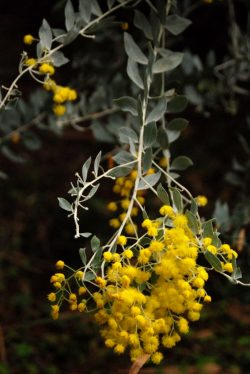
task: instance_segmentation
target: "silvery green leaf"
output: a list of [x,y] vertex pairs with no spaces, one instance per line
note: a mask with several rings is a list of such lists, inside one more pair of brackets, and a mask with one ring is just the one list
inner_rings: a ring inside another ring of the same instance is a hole
[[207,221],[205,221],[202,225],[203,233],[203,237],[208,237],[212,238],[212,237],[214,233],[213,226],[213,222],[215,222],[215,218],[211,219]]
[[110,9],[111,9],[113,5],[115,2],[115,0],[108,0],[107,2],[109,10]]
[[170,15],[168,16],[167,16],[165,25],[166,29],[174,35],[178,35],[182,33],[187,27],[191,25],[192,22],[188,19],[181,17],[177,15]]
[[191,204],[190,209],[193,214],[196,214],[198,211],[198,206],[194,198],[191,198]]
[[129,112],[133,115],[136,116],[138,115],[137,108],[137,102],[133,97],[125,96],[114,100],[115,104],[119,106],[122,110],[122,111]]
[[147,148],[142,157],[142,161],[143,171],[145,174],[151,166],[152,164],[152,160],[153,156],[152,152],[152,148]]
[[57,198],[59,203],[59,206],[63,209],[67,211],[70,211],[71,213],[72,209],[71,205],[66,199],[62,198],[58,197],[60,198]]
[[120,129],[119,140],[123,143],[129,143],[129,139],[133,139],[131,140],[136,143],[138,142],[138,136],[134,130],[128,127],[121,127]]
[[134,161],[134,157],[128,152],[123,150],[119,152],[114,156],[113,157],[114,161],[118,164],[121,165],[129,162]]
[[63,53],[61,51],[57,51],[53,53],[51,57],[53,62],[53,64],[55,67],[59,67],[69,62],[69,59],[65,57]]
[[91,0],[91,9],[93,14],[97,16],[101,16],[103,13],[97,1],[98,0]]
[[110,143],[114,142],[114,138],[111,133],[107,131],[106,127],[101,123],[97,121],[94,121],[91,126],[91,128],[95,138],[96,139],[102,142],[106,142]]
[[86,265],[87,261],[86,250],[86,248],[80,248],[79,250],[79,254],[82,261],[83,265]]
[[204,255],[209,264],[217,271],[220,272],[222,272],[222,266],[220,260],[212,253],[208,251],[206,251]]
[[165,150],[169,148],[169,142],[168,135],[166,129],[161,126],[158,131],[157,136],[157,140],[159,143],[162,150]]
[[96,277],[95,273],[91,272],[93,271],[89,271],[85,273],[83,281],[90,281],[95,279]]
[[234,255],[233,256],[232,261],[233,269],[232,278],[235,280],[242,278],[242,273],[240,267],[237,266],[236,259]]
[[164,57],[159,59],[154,63],[153,68],[153,73],[156,74],[160,73],[167,72],[174,69],[181,64],[184,54],[179,52],[176,52],[174,53],[168,57]]
[[168,125],[167,126],[169,130],[180,131],[184,129],[188,124],[188,120],[187,120],[183,118],[176,118],[172,120],[168,123]]
[[166,110],[166,99],[165,97],[161,97],[154,109],[151,111],[147,117],[146,122],[147,123],[154,121],[157,121],[162,118]]
[[65,46],[69,44],[77,38],[79,32],[79,28],[75,25],[74,24],[73,28],[68,31],[66,35],[61,37],[60,40],[61,44],[62,42],[64,46]]
[[150,122],[145,126],[144,133],[144,141],[143,139],[144,147],[145,149],[152,146],[155,142],[157,135],[157,127],[155,122]]
[[87,0],[79,0],[79,10],[81,18],[87,23],[89,22],[91,15],[91,1]]
[[63,29],[54,28],[53,27],[52,32],[54,36],[54,37],[58,37],[64,35],[65,35],[66,31]]
[[179,156],[175,158],[171,164],[171,169],[178,170],[184,170],[193,164],[192,160],[189,157],[185,156]]
[[93,186],[86,197],[85,197],[84,201],[85,199],[85,201],[90,199],[94,196],[98,189],[100,185],[98,184],[94,186]]
[[119,177],[126,176],[130,173],[133,167],[133,163],[131,166],[119,166],[115,167],[109,171],[108,176],[115,177],[115,178]]
[[183,209],[183,201],[182,196],[180,192],[177,188],[171,188],[172,194],[173,202],[176,208],[179,213],[182,213]]
[[137,10],[135,10],[134,23],[134,25],[138,28],[143,31],[146,37],[151,40],[153,39],[152,30],[151,26],[144,14]]
[[159,180],[161,176],[161,172],[158,172],[153,174],[147,175],[141,179],[138,185],[138,190],[142,190],[147,189],[154,186]]
[[84,182],[85,182],[87,178],[88,172],[91,162],[91,157],[89,157],[85,162],[82,167],[82,177]]
[[93,234],[89,232],[83,232],[85,233],[80,233],[80,237],[81,236],[85,238],[87,238],[91,236]]
[[98,176],[98,172],[101,159],[102,153],[102,151],[100,151],[96,157],[94,163],[94,172],[95,176]]
[[230,228],[231,222],[228,204],[226,203],[221,203],[220,200],[217,200],[215,204],[215,208],[213,214],[219,226],[222,231],[228,231]]
[[94,235],[91,239],[90,243],[92,251],[95,252],[100,249],[100,239],[96,236]]
[[100,250],[96,252],[94,258],[92,262],[92,267],[95,268],[100,268],[101,265],[103,260],[102,255],[102,251]]
[[2,146],[0,149],[3,155],[10,160],[17,163],[22,163],[26,162],[26,159],[18,154],[14,153],[10,148],[6,146]]
[[42,47],[47,49],[50,50],[52,43],[52,32],[50,27],[48,23],[44,18],[43,21],[38,33],[39,34],[40,42]]
[[159,19],[156,15],[154,11],[151,8],[150,15],[150,23],[152,28],[153,40],[155,45],[159,44],[158,43],[158,39],[161,27],[161,25]]
[[131,35],[125,32],[124,35],[124,40],[125,50],[127,54],[132,60],[141,64],[146,64],[148,63],[148,59],[147,58],[140,48],[136,43]]
[[130,58],[128,58],[127,65],[127,73],[129,77],[139,88],[143,89],[144,87],[144,85],[141,77],[139,71],[138,64]]
[[26,148],[32,151],[35,151],[41,148],[42,143],[41,141],[35,133],[28,131],[26,131],[22,139],[24,144]]
[[190,210],[186,210],[185,213],[186,218],[187,216],[189,226],[194,233],[197,234],[198,234],[199,230],[198,220],[197,219],[195,215],[196,214],[193,214]]
[[67,2],[65,8],[65,26],[67,31],[71,30],[73,27],[75,23],[75,14],[73,6],[71,0],[67,0]]
[[159,198],[164,204],[169,205],[170,203],[169,197],[167,192],[162,185],[163,184],[159,184],[157,187],[157,193]]
[[174,141],[178,139],[181,133],[180,131],[170,130],[167,129],[166,131],[167,133],[169,143],[173,143]]
[[183,95],[180,95],[176,96],[169,101],[167,105],[167,111],[170,113],[176,113],[184,111],[186,108],[188,103],[187,98]]

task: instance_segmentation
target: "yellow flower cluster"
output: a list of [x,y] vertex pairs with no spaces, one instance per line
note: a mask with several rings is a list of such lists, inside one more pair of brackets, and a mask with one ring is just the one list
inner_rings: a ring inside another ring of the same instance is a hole
[[[65,277],[64,273],[56,273],[52,275],[50,281],[55,289],[56,290],[48,294],[47,299],[52,303],[51,308],[51,315],[53,319],[58,319],[59,315],[60,307],[63,301],[67,302],[71,311],[76,311],[81,312],[85,311],[86,307],[87,300],[83,298],[83,294],[84,296],[88,295],[87,290],[82,284],[83,272],[79,269],[67,278]],[[72,269],[65,265],[64,261],[60,260],[55,265],[58,270],[62,270],[65,267],[72,271]],[[77,288],[77,294],[71,291],[72,285],[72,279],[73,279]]]
[[[96,321],[100,326],[101,334],[107,347],[112,348],[115,353],[121,354],[128,350],[132,361],[145,354],[149,355],[152,362],[158,365],[162,360],[164,351],[173,347],[181,340],[181,336],[188,333],[190,322],[198,320],[204,303],[211,302],[211,296],[206,293],[205,286],[208,276],[208,268],[198,264],[198,254],[203,253],[210,253],[220,261],[222,272],[233,273],[233,261],[238,255],[228,244],[215,245],[214,234],[209,237],[204,236],[201,227],[197,235],[189,226],[188,216],[169,205],[162,205],[159,210],[160,216],[155,219],[145,218],[136,229],[136,234],[127,236],[122,233],[116,237],[117,252],[113,253],[108,245],[103,247],[107,250],[102,251],[102,265],[99,272],[94,268],[92,278],[84,278],[83,270],[74,271],[70,277],[66,278],[62,272],[52,275],[51,282],[56,290],[48,295],[48,299],[52,303],[51,314],[54,319],[58,318],[59,309],[63,300],[67,302],[70,310],[79,312],[92,310]],[[120,207],[126,211],[130,204],[130,194],[136,175],[133,171],[127,178],[118,178],[115,185],[114,192],[118,193],[122,198],[119,202],[112,202],[108,204],[109,211],[117,211]],[[56,263],[56,267],[60,272],[66,265],[61,260]],[[79,289],[75,292],[69,284],[72,278]],[[91,270],[91,263],[87,268]]]
[[[55,81],[51,79],[51,76],[55,74],[55,68],[51,59],[45,60],[45,58],[42,59],[42,62],[40,62],[34,58],[26,58],[24,64],[29,67],[32,67],[32,71],[40,75],[44,75],[45,77],[43,87],[44,89],[53,93],[53,103],[54,101],[53,111],[56,116],[62,116],[66,113],[66,108],[65,103],[71,101],[75,101],[77,98],[77,91],[68,87],[57,85]],[[24,35],[24,44],[31,44],[36,39],[31,35]]]
[[208,201],[207,197],[203,195],[198,195],[195,199],[197,203],[198,206],[203,207],[207,205]]
[[[159,211],[166,217],[155,220],[145,219],[141,226],[147,230],[148,246],[143,246],[137,241],[135,245],[126,246],[127,241],[125,236],[120,236],[117,242],[123,246],[123,252],[119,254],[113,254],[109,252],[103,252],[104,259],[108,264],[104,280],[106,284],[94,295],[98,311],[95,315],[95,319],[101,326],[101,333],[105,341],[106,346],[112,348],[118,354],[123,353],[125,349],[129,350],[132,361],[144,353],[151,355],[151,361],[157,364],[163,359],[162,348],[172,348],[181,338],[181,334],[186,334],[189,330],[189,321],[194,321],[199,319],[203,303],[211,301],[211,297],[205,292],[204,285],[208,278],[208,274],[204,267],[198,265],[196,261],[199,249],[198,241],[189,228],[185,216],[174,213],[173,208],[169,206],[163,206]],[[164,225],[168,220],[168,226]]]
[[[112,201],[107,204],[107,209],[112,212],[119,212],[117,218],[113,218],[109,220],[110,226],[116,229],[119,228],[125,217],[130,204],[131,198],[132,193],[137,175],[137,171],[133,169],[128,176],[124,177],[120,177],[116,179],[115,184],[113,188],[113,192],[118,195],[120,195],[120,199],[116,201],[117,202]],[[137,230],[137,224],[133,221],[133,217],[137,216],[139,212],[138,204],[143,206],[145,202],[145,190],[138,190],[137,193],[137,202],[131,211],[130,220],[126,223],[125,228],[125,233],[133,236]],[[156,171],[152,168],[148,170],[147,175],[154,173]]]

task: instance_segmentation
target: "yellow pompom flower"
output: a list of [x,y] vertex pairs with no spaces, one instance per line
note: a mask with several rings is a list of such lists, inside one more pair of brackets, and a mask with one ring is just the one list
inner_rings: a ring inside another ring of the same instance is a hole
[[195,199],[198,205],[198,206],[203,207],[207,205],[208,201],[207,197],[203,195],[198,195]]
[[110,202],[107,204],[107,208],[108,210],[113,212],[117,210],[117,204],[114,202]]
[[37,60],[34,58],[27,58],[25,61],[25,65],[28,66],[32,66],[36,65]]
[[233,271],[233,267],[231,263],[225,263],[227,264],[223,264],[223,269],[227,272],[232,273]]
[[56,116],[62,116],[64,115],[66,111],[66,107],[63,105],[54,105],[53,107],[53,111]]
[[127,239],[124,235],[120,235],[117,239],[117,244],[119,244],[123,246],[126,245],[127,241]]
[[47,299],[48,297],[48,300],[52,302],[56,301],[56,294],[54,292],[50,292],[52,293],[48,294]]
[[47,63],[43,63],[39,68],[39,72],[42,74],[46,74],[53,75],[55,73],[55,69],[52,65]]
[[28,34],[23,37],[23,42],[28,45],[31,45],[35,39],[31,34]]
[[111,252],[106,251],[106,252],[103,253],[103,257],[106,262],[110,262],[111,261],[113,256]]
[[174,216],[174,212],[172,206],[166,205],[164,205],[160,208],[159,213],[164,216],[168,216],[172,217]]
[[133,257],[133,251],[130,249],[126,249],[125,251],[124,249],[123,255],[125,258],[130,259]]
[[59,270],[63,269],[65,265],[64,261],[60,260],[58,261],[57,261],[55,265],[58,270]]

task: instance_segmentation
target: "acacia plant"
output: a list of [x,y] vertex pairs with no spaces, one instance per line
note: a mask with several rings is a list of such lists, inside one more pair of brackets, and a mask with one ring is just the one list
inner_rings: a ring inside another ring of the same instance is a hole
[[[178,36],[192,23],[178,13],[178,2],[170,0],[144,1],[127,0],[113,1],[109,0],[102,7],[95,1],[80,0],[77,13],[69,0],[65,7],[66,30],[55,30],[44,20],[37,39],[31,35],[26,35],[24,39],[25,44],[37,43],[37,57],[33,58],[24,53],[20,63],[20,73],[3,96],[0,106],[4,108],[16,94],[16,84],[23,75],[28,73],[52,94],[54,115],[66,116],[68,102],[77,100],[77,93],[73,88],[60,86],[51,77],[57,67],[68,61],[62,52],[64,46],[74,41],[79,36],[93,39],[94,44],[96,34],[106,22],[114,22],[108,17],[120,8],[129,7],[134,14],[135,35],[141,32],[140,45],[124,23],[124,47],[127,57],[128,95],[114,99],[116,108],[106,114],[111,114],[115,111],[121,125],[111,129],[116,140],[113,151],[109,152],[109,166],[105,170],[106,156],[100,151],[94,158],[90,157],[84,162],[81,173],[76,173],[76,180],[71,184],[69,199],[59,198],[59,204],[75,222],[75,238],[90,238],[90,248],[80,248],[81,267],[73,269],[62,260],[56,262],[57,272],[51,278],[53,290],[48,296],[51,306],[52,318],[57,319],[64,304],[68,304],[71,311],[91,312],[98,325],[106,346],[121,354],[127,350],[134,365],[130,372],[134,372],[148,360],[159,365],[168,349],[173,348],[189,330],[189,323],[199,319],[204,304],[212,301],[206,290],[206,284],[210,271],[218,272],[234,284],[247,285],[240,281],[241,273],[236,261],[238,254],[229,244],[221,242],[214,218],[206,220],[200,217],[199,207],[207,204],[206,196],[193,197],[191,192],[179,181],[179,172],[192,165],[192,161],[186,156],[171,157],[171,147],[189,122],[179,114],[187,107],[187,100],[169,79],[169,72],[181,64],[184,54],[167,48],[169,38]],[[109,223],[114,232],[108,241],[101,242],[97,233],[84,232],[79,217],[79,210],[88,210],[88,202],[106,182],[114,184],[107,207],[111,215]]]

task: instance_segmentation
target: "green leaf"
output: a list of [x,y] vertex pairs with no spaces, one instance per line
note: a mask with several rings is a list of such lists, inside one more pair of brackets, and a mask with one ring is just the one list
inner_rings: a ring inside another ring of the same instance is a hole
[[87,273],[86,271],[83,281],[90,281],[96,278],[96,276],[92,271],[88,271]]
[[102,251],[100,247],[99,250],[96,251],[94,258],[92,262],[92,267],[97,268],[99,268],[102,262]]
[[10,148],[6,146],[2,146],[0,149],[3,155],[10,160],[17,163],[22,163],[26,162],[26,159],[18,154],[14,153]]
[[67,0],[67,2],[65,8],[65,26],[67,31],[71,30],[73,28],[75,21],[75,14],[73,6],[71,0]]
[[199,226],[198,221],[195,215],[196,214],[193,214],[190,210],[186,210],[185,213],[186,218],[187,216],[189,226],[194,233],[197,234],[199,233]]
[[175,158],[171,164],[171,169],[178,170],[184,170],[193,164],[192,160],[189,157],[185,156],[179,156]]
[[127,73],[129,77],[139,88],[143,89],[144,87],[144,85],[141,77],[139,72],[138,65],[137,63],[130,58],[128,58],[127,67]]
[[66,199],[62,198],[58,197],[60,198],[57,198],[59,203],[59,206],[63,209],[67,211],[68,211],[72,212],[72,208],[71,205]]
[[38,33],[42,47],[47,49],[50,50],[52,43],[52,32],[50,27],[48,23],[44,18],[43,21]]
[[126,127],[121,127],[120,129],[119,140],[123,143],[129,143],[129,139],[130,139],[134,142],[138,142],[138,137],[136,133],[132,128]]
[[87,0],[79,0],[79,10],[80,16],[87,24],[90,20],[91,14],[91,1]]
[[154,63],[153,68],[153,73],[156,74],[170,71],[174,69],[181,64],[184,54],[179,52],[176,52],[174,53],[168,57],[164,57],[159,59]]
[[147,123],[154,121],[157,121],[163,117],[166,110],[166,98],[164,97],[162,97],[158,102],[154,109],[151,111],[147,117],[146,122]]
[[182,213],[183,209],[183,201],[182,196],[180,192],[177,188],[171,188],[172,192],[172,194],[173,202],[178,212]]
[[91,157],[89,157],[85,162],[82,167],[82,177],[84,182],[85,182],[87,178],[88,172],[91,162]]
[[222,266],[220,261],[215,255],[208,251],[207,250],[204,254],[205,257],[208,262],[216,271],[221,272],[222,272]]
[[181,17],[177,15],[170,15],[168,16],[167,16],[165,25],[166,29],[174,35],[178,35],[182,33],[187,27],[191,25],[192,22],[188,19]]
[[59,67],[69,62],[69,59],[65,57],[63,53],[61,51],[57,51],[53,53],[51,57],[53,62],[53,64],[55,67]]
[[115,167],[109,171],[108,176],[115,177],[115,178],[119,177],[126,176],[129,174],[133,167],[133,165],[129,166],[119,166]]
[[173,143],[175,141],[180,137],[181,133],[182,132],[178,131],[166,129],[167,134],[169,143]]
[[122,111],[129,112],[133,115],[136,116],[138,116],[137,107],[137,100],[136,100],[133,98],[128,96],[124,96],[114,100],[115,104],[120,107]]
[[112,143],[114,142],[114,138],[111,133],[107,131],[107,130],[103,124],[97,121],[96,121],[92,123],[91,128],[93,132],[95,139],[99,140],[101,142],[108,142]]
[[193,214],[196,214],[198,211],[198,206],[194,198],[191,198],[191,205],[190,209]]
[[169,142],[168,135],[166,129],[161,126],[158,131],[157,138],[158,141],[160,145],[162,150],[165,150],[169,148]]
[[91,0],[91,9],[93,14],[99,17],[99,15],[100,17],[103,13],[97,1],[95,0]]
[[147,189],[154,186],[159,180],[161,176],[161,172],[158,172],[153,174],[147,175],[141,179],[138,185],[138,190],[142,190]]
[[114,156],[113,157],[114,161],[118,164],[121,165],[129,162],[134,161],[134,158],[132,154],[126,151],[123,150],[119,152]]
[[87,238],[91,236],[93,234],[89,232],[83,232],[85,233],[80,233],[80,237],[81,236],[85,238]]
[[30,151],[35,151],[41,148],[42,143],[41,141],[35,133],[28,131],[27,130],[24,134],[23,139],[23,143],[27,149],[32,150]]
[[176,118],[172,120],[168,123],[168,126],[167,124],[168,129],[176,131],[180,131],[184,129],[188,124],[188,120],[187,120],[183,118]]
[[92,251],[95,252],[100,249],[100,239],[96,236],[94,235],[91,239],[90,243]]
[[101,184],[96,184],[98,185],[93,186],[90,190],[88,194],[85,198],[84,200],[86,201],[86,200],[90,199],[94,196],[98,189],[100,185]]
[[214,220],[215,221],[214,217],[213,219],[209,219],[211,220],[205,221],[202,225],[203,233],[203,237],[208,237],[212,238],[214,233],[213,224]]
[[160,199],[164,204],[169,205],[170,203],[169,197],[167,192],[162,185],[163,184],[159,184],[157,187],[157,191],[159,199]]
[[82,261],[83,265],[86,265],[87,261],[86,250],[86,248],[80,248],[79,250],[79,254]]
[[186,109],[188,102],[185,96],[181,95],[177,96],[176,96],[168,102],[167,107],[168,112],[171,113],[176,113],[184,111]]
[[101,159],[102,153],[102,151],[100,151],[96,157],[94,163],[94,172],[95,176],[98,176],[98,172]]
[[60,42],[65,46],[73,42],[77,37],[79,32],[79,29],[75,24],[72,29],[68,31],[69,32],[65,35],[67,36],[63,36],[60,38]]
[[155,3],[158,12],[159,18],[162,24],[164,25],[166,21],[166,1],[164,0],[157,0],[155,1],[156,5]]
[[143,31],[146,37],[147,38],[151,40],[153,39],[152,30],[151,26],[144,14],[137,10],[135,10],[134,23],[134,25],[138,28]]
[[127,54],[132,60],[141,64],[146,64],[148,63],[148,59],[147,58],[140,48],[136,43],[131,35],[125,32],[124,35],[124,40],[125,50]]
[[144,133],[144,137],[143,141],[144,147],[145,149],[152,146],[155,142],[157,135],[157,127],[155,122],[150,122],[145,126]]
[[150,167],[151,167],[152,163],[152,156],[153,158],[152,152],[152,148],[147,148],[144,154],[143,155],[142,159],[143,171],[144,173],[147,172]]

